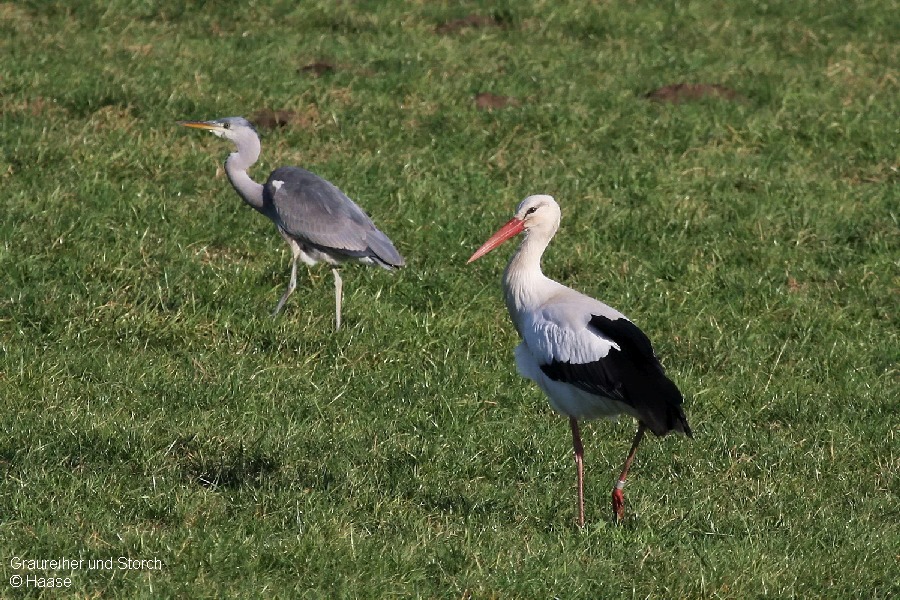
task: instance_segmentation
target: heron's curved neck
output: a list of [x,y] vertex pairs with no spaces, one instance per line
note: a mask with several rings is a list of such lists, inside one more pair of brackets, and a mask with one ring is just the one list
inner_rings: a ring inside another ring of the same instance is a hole
[[545,296],[549,290],[548,279],[541,271],[541,258],[553,234],[533,230],[527,232],[523,241],[510,260],[504,272],[503,285],[506,303],[511,314],[518,313],[541,304],[546,300]]
[[252,180],[247,171],[258,159],[260,154],[260,144],[258,138],[251,140],[243,140],[238,146],[238,151],[229,155],[225,162],[225,171],[232,185],[245,202],[257,210],[262,212],[264,206],[262,185]]

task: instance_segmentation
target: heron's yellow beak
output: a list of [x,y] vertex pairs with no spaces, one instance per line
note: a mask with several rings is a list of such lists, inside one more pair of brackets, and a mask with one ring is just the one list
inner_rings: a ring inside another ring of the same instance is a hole
[[187,127],[192,128],[207,130],[214,130],[221,129],[221,125],[217,124],[213,122],[201,121],[178,121],[179,125]]

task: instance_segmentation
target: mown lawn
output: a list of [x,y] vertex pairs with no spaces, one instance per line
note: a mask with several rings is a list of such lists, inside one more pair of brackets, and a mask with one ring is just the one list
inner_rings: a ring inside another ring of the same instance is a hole
[[[0,597],[295,597],[588,598],[771,597],[886,598],[900,596],[900,314],[899,71],[896,4],[890,1],[413,3],[397,2],[31,2],[0,3],[0,415]],[[607,498],[635,429],[631,420],[585,424],[588,526],[575,527],[574,471],[568,425],[512,366],[516,337],[500,297],[499,279],[509,247],[466,267],[466,258],[531,193],[552,193],[563,207],[562,227],[544,262],[547,274],[620,308],[649,333],[670,375],[682,388],[695,438],[646,439],[628,482],[626,523],[613,525]],[[369,212],[409,261],[401,272],[345,267],[344,327],[334,333],[332,280],[328,268],[301,269],[297,291],[277,321],[268,316],[286,285],[290,254],[270,223],[240,202],[220,170],[230,144],[177,126],[175,121],[239,115],[256,118],[264,140],[257,180],[282,163],[303,165],[336,183]],[[17,559],[159,559],[161,569],[28,569]],[[647,99],[648,92],[678,83],[709,84],[701,98]],[[16,577],[71,578],[65,593],[12,584]]]

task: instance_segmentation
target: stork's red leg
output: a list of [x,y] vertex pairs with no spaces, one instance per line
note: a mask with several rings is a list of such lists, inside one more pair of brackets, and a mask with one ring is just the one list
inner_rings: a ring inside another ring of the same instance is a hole
[[573,438],[573,446],[577,472],[577,476],[578,520],[579,527],[583,527],[585,522],[584,511],[583,474],[583,454],[584,452],[577,420],[570,416],[570,422]]
[[615,522],[620,522],[624,517],[624,493],[623,491],[628,472],[634,459],[639,444],[643,437],[646,426],[641,422],[638,427],[631,449],[624,464],[623,469],[612,493],[612,504]]

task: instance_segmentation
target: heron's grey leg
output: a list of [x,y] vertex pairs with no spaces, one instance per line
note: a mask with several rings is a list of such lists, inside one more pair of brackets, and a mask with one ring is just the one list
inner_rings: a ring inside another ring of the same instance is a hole
[[340,329],[341,322],[342,302],[342,280],[337,269],[333,267],[332,272],[334,277],[335,289],[336,324],[336,330]]
[[277,304],[272,316],[276,317],[282,309],[286,301],[296,288],[296,274],[297,262],[295,258],[292,262],[291,274],[288,286],[284,293]]
[[299,245],[293,240],[285,236],[284,236],[290,247],[292,252],[292,260],[291,273],[288,286],[286,290],[280,299],[274,311],[272,316],[276,317],[279,313],[290,295],[292,294],[296,287],[296,283],[297,261],[302,251]]

